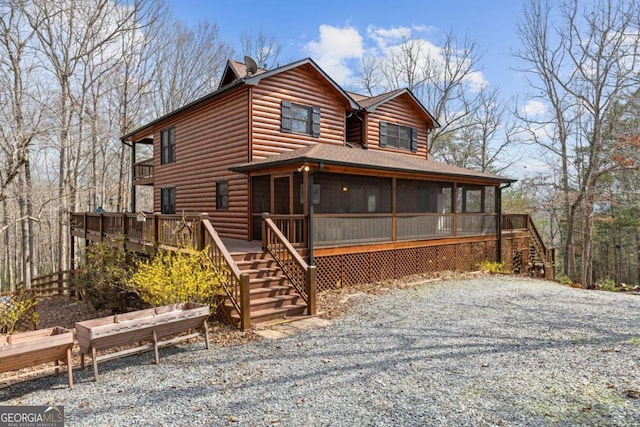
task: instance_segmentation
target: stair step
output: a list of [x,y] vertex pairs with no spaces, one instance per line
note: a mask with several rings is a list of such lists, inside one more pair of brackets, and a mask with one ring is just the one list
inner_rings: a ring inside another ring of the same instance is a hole
[[296,293],[296,289],[292,286],[286,285],[274,285],[274,286],[254,288],[250,289],[250,299],[256,299],[260,298],[277,296],[282,295],[289,295],[293,293]]
[[243,260],[237,261],[235,262],[241,270],[257,270],[265,268],[277,268],[279,267],[276,261],[272,258],[262,258],[258,259]]
[[273,259],[271,255],[267,252],[231,252],[231,256],[236,262],[253,261],[267,259]]
[[251,279],[256,278],[261,278],[278,277],[283,275],[282,270],[277,266],[269,268],[251,269],[241,269],[241,273],[248,273]]
[[283,275],[278,276],[270,276],[251,278],[250,281],[250,289],[259,288],[263,288],[275,286],[284,286],[289,284],[289,281],[287,277]]
[[[304,303],[304,301],[300,295],[296,293],[281,295],[269,296],[258,298],[252,298],[250,301],[250,307],[251,313],[265,309],[277,308],[297,304],[301,301]],[[229,309],[233,308],[231,302],[225,302],[225,307]]]
[[[306,304],[302,303],[302,304],[291,305],[268,309],[265,309],[251,312],[251,320],[252,324],[265,322],[270,320],[281,319],[293,316],[299,316],[305,313],[306,309]],[[238,314],[234,312],[230,315],[234,322],[239,322],[240,319]]]

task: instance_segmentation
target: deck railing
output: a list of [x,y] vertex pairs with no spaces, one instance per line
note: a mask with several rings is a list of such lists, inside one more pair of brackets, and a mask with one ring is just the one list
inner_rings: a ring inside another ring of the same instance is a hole
[[393,217],[389,214],[377,214],[372,216],[371,214],[320,214],[314,215],[313,232],[314,246],[342,245],[372,243],[392,241],[393,237]]
[[308,265],[302,258],[295,248],[291,244],[268,214],[263,214],[263,221],[262,235],[263,241],[263,249],[268,250],[285,273],[298,292],[307,304],[307,314],[312,315],[316,314],[316,267]]
[[153,159],[148,159],[143,161],[135,163],[134,166],[133,177],[134,181],[141,180],[149,180],[153,178],[154,167],[153,164]]
[[307,247],[308,237],[307,216],[301,214],[299,215],[270,215],[270,217],[278,229],[279,229],[289,242],[295,246]]
[[531,216],[527,214],[506,214],[502,216],[502,231],[517,230],[526,230],[530,236],[529,240],[533,248],[540,258],[544,266],[546,278],[555,279],[555,248],[547,248]]
[[526,229],[529,219],[529,214],[502,214],[502,230],[511,230]]
[[458,214],[457,217],[456,236],[486,235],[497,234],[497,214]]
[[249,297],[250,289],[250,277],[248,273],[242,273],[228,251],[208,218],[202,220],[204,240],[205,247],[208,247],[208,252],[211,262],[220,269],[225,278],[223,286],[227,296],[238,313],[240,318],[240,329],[245,330],[251,327],[250,310],[250,301]]
[[453,228],[454,218],[452,214],[403,214],[397,216],[396,223],[396,240],[411,240],[449,237],[453,236]]
[[200,214],[169,215],[165,214],[123,213],[71,213],[71,231],[72,235],[94,241],[103,241],[124,238],[124,244],[135,244],[145,246],[151,246],[155,244],[170,247],[185,247],[202,248],[202,231],[201,222],[204,216]]

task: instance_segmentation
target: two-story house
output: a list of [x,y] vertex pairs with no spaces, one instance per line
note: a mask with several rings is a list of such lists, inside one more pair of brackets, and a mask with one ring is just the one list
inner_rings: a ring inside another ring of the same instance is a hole
[[[218,90],[125,135],[122,141],[133,148],[132,213],[141,210],[136,201],[136,191],[142,186],[153,187],[153,212],[165,214],[207,213],[211,225],[227,246],[263,239],[265,212],[308,265],[315,265],[317,289],[321,290],[439,270],[473,270],[483,260],[499,260],[504,252],[500,225],[501,189],[515,180],[435,162],[428,153],[429,132],[440,125],[407,88],[369,97],[344,91],[312,59],[305,59],[271,70],[257,70],[229,60]],[[135,154],[141,144],[152,146],[153,159],[141,159]]]

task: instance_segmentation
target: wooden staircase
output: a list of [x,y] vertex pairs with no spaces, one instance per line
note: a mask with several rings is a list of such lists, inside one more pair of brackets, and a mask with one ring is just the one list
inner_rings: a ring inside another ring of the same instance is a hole
[[[250,316],[252,325],[284,319],[305,314],[307,306],[302,296],[298,293],[276,261],[268,252],[232,252],[231,255],[242,273],[250,274],[250,290],[249,294],[250,306]],[[226,298],[223,307],[232,323],[236,326],[240,325],[240,316],[229,298]]]

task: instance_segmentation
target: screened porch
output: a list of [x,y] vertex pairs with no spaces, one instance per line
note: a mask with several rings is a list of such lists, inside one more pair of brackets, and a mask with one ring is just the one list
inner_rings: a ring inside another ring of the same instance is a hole
[[498,185],[482,185],[430,180],[319,172],[306,176],[301,172],[280,175],[260,175],[252,177],[253,239],[261,239],[260,219],[264,212],[270,212],[271,217],[290,240],[302,246],[325,247],[342,246],[488,235],[496,235],[498,231]]

